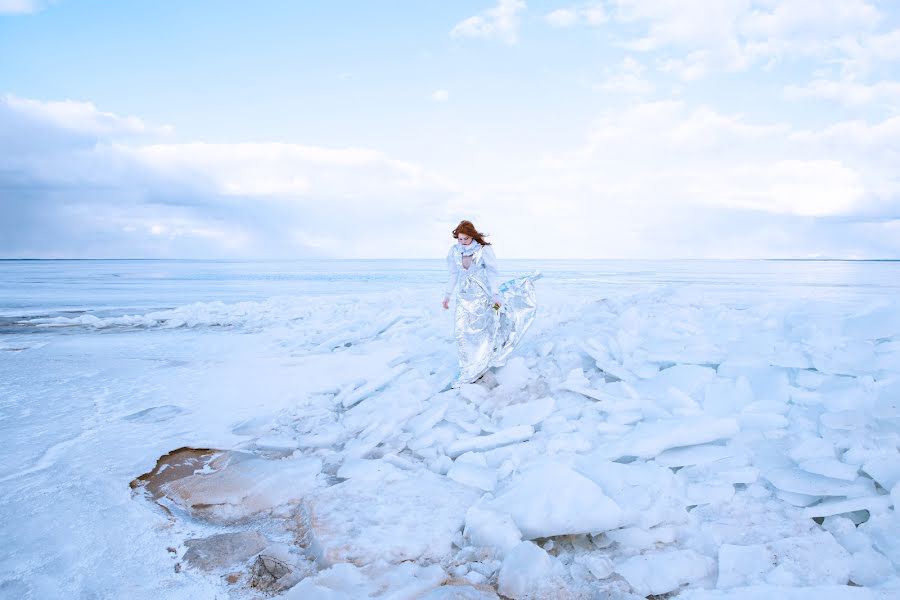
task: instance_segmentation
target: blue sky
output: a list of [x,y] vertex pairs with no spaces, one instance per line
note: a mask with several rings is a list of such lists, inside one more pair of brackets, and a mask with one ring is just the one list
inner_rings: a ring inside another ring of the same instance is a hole
[[0,0],[0,257],[442,257],[455,222],[466,217],[492,235],[501,258],[733,258],[788,257],[900,258],[900,7],[886,0],[709,0],[285,2],[248,3]]

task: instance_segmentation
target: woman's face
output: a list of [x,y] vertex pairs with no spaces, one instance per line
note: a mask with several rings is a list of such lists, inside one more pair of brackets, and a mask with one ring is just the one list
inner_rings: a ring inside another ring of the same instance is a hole
[[469,245],[471,242],[473,238],[467,235],[460,233],[457,238],[460,244],[465,245]]

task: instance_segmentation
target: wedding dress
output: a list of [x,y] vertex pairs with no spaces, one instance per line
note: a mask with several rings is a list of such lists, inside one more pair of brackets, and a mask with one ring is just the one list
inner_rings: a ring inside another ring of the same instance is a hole
[[[447,265],[450,276],[444,295],[449,298],[457,287],[455,318],[455,335],[458,347],[459,372],[451,387],[473,382],[491,367],[502,366],[533,321],[536,308],[534,281],[542,276],[537,272],[498,284],[497,260],[492,246],[485,246],[473,240],[467,245],[457,243],[450,247],[447,257]],[[498,298],[502,305],[498,311],[492,307]],[[464,257],[468,257],[468,267],[464,264]]]

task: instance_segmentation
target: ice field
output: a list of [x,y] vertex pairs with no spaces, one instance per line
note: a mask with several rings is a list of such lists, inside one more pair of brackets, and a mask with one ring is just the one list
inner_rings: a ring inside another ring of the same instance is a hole
[[900,593],[900,353],[900,262],[782,261],[502,261],[502,280],[539,269],[537,318],[506,366],[461,389],[442,392],[457,367],[451,315],[441,309],[443,261],[0,261],[0,540],[0,598],[304,599],[626,599],[897,599]]

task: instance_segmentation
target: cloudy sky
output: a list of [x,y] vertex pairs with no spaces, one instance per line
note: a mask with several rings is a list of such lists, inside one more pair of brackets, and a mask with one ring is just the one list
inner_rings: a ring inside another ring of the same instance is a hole
[[457,221],[467,217],[492,236],[499,257],[515,258],[900,258],[900,4],[894,0],[391,0],[225,2],[206,0],[0,0],[0,257],[182,257],[187,258],[442,257]]

